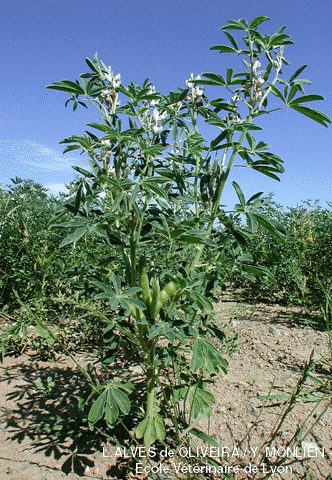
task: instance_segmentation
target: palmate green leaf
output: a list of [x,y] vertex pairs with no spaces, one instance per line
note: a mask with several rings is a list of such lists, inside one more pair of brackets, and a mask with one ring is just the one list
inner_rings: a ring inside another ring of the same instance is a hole
[[285,103],[286,103],[286,101],[283,95],[280,91],[276,86],[269,82],[268,83],[268,84],[271,88],[272,92],[277,96]]
[[131,405],[127,395],[122,391],[124,390],[129,394],[133,389],[133,385],[129,383],[127,384],[123,384],[119,382],[114,382],[114,383],[105,387],[93,404],[88,415],[88,419],[90,426],[96,423],[104,417],[109,427],[113,427],[119,417],[121,412],[125,415],[130,414]]
[[154,185],[160,183],[166,183],[170,181],[168,179],[161,176],[154,176],[156,177],[151,177],[143,180],[142,183],[142,185],[149,185],[153,184]]
[[272,235],[276,238],[284,243],[285,242],[285,238],[283,234],[280,230],[281,230],[281,226],[279,227],[280,224],[276,224],[269,219],[265,216],[261,214],[256,213],[252,213],[252,215],[258,223],[260,225]]
[[235,190],[239,200],[242,207],[245,208],[246,205],[245,198],[241,189],[239,185],[234,181],[233,180],[232,184]]
[[237,50],[228,46],[222,45],[218,45],[211,47],[210,50],[218,50],[220,54],[221,53],[237,53]]
[[[99,293],[94,296],[94,299],[99,299],[103,300],[106,299],[110,300],[115,298],[117,297],[113,294],[115,293]],[[118,303],[117,304],[118,306]]]
[[130,401],[129,400],[127,396],[121,389],[114,386],[109,389],[109,392],[111,392],[114,399],[121,412],[125,415],[129,414],[131,407]]
[[227,70],[227,84],[229,85],[231,83],[232,77],[233,69],[229,68]]
[[169,197],[167,193],[163,189],[156,185],[151,182],[147,183],[148,182],[142,182],[142,186],[145,191],[151,195],[154,196],[153,194],[157,195],[160,197],[164,198],[165,200],[169,200]]
[[[72,168],[80,173],[86,177],[91,178],[95,178],[91,171],[90,172],[80,167],[74,166],[72,166]],[[81,148],[78,146],[73,146],[73,147],[77,148]]]
[[155,168],[155,172],[159,175],[160,175],[166,178],[166,181],[171,180],[173,180],[175,177],[175,173],[172,171],[168,169],[163,167],[158,167],[160,168]]
[[105,411],[105,419],[107,423],[109,426],[113,426],[116,422],[119,416],[119,409],[116,401],[113,395],[114,389],[111,388],[107,390],[107,396],[105,404],[104,413]]
[[203,367],[207,368],[210,372],[218,374],[221,369],[225,373],[227,373],[228,362],[223,358],[218,350],[206,340],[202,337],[197,337],[196,341],[193,348],[192,354],[192,358],[190,364],[190,368],[194,374],[199,368]]
[[145,418],[138,424],[135,430],[136,436],[139,439],[143,438],[144,434],[146,430],[147,425],[149,421],[149,419],[147,418]]
[[155,428],[157,439],[162,442],[165,439],[166,435],[165,424],[163,419],[160,414],[155,414],[155,418],[154,416],[155,422]]
[[[70,81],[71,80],[62,80],[59,82],[53,83],[51,86],[45,88],[52,88],[52,85],[55,86],[61,86],[68,89],[67,92],[69,93],[73,93],[80,94],[84,95],[84,91],[80,85],[78,83]],[[56,89],[58,88],[53,88]]]
[[236,129],[245,130],[263,130],[262,127],[259,126],[251,123],[243,122],[243,123],[236,125]]
[[92,406],[89,412],[88,416],[88,420],[89,424],[93,425],[99,421],[103,416],[105,408],[106,400],[106,393],[104,390],[96,400]]
[[280,169],[268,166],[262,165],[249,165],[248,167],[261,173],[264,175],[269,177],[275,180],[280,182],[280,179],[276,173],[281,174]]
[[330,118],[326,115],[316,110],[300,105],[294,105],[293,102],[288,106],[294,110],[306,116],[326,127],[329,126],[325,123],[331,123],[331,122]]
[[119,275],[117,273],[113,272],[109,277],[110,281],[113,283],[115,290],[118,296],[119,292],[120,294],[121,288],[121,279]]
[[308,85],[312,85],[312,82],[310,80],[304,79],[297,79],[292,82],[292,85],[304,85],[302,84]]
[[237,51],[239,50],[238,45],[234,36],[228,32],[226,31],[222,32],[224,33],[233,46],[236,50]]
[[203,295],[197,291],[193,290],[186,290],[185,293],[189,299],[197,304],[197,305],[203,312],[208,311],[212,311],[213,309],[213,305],[211,301]]
[[262,200],[258,198],[263,194],[263,192],[259,192],[255,194],[249,198],[246,204],[249,205],[253,203],[253,201],[255,205],[257,202],[261,202]]
[[272,18],[263,16],[258,16],[250,23],[249,28],[250,29],[252,29],[258,26],[264,22],[269,20]]
[[296,70],[292,76],[290,77],[289,84],[294,80],[295,80],[295,79],[307,66],[308,65],[304,65],[302,66]]
[[290,35],[285,34],[281,34],[279,35],[273,35],[270,40],[269,45],[270,47],[279,45],[294,44],[294,42],[290,40]]
[[[142,310],[142,311],[146,309],[146,305],[141,301],[137,299],[133,298],[126,297],[122,297],[123,301],[130,304],[134,306],[140,310]],[[121,298],[120,299],[121,301]]]
[[244,270],[253,274],[254,275],[267,277],[273,284],[277,284],[277,282],[274,276],[266,267],[254,265],[241,264],[241,266]]
[[227,30],[235,29],[238,30],[246,30],[246,28],[240,21],[228,20],[227,22],[231,25],[227,25],[221,28],[222,31]]
[[247,212],[246,215],[247,223],[249,228],[252,233],[254,233],[256,232],[258,227],[258,223],[257,221],[250,212]]
[[218,144],[225,139],[230,137],[231,133],[231,131],[227,129],[226,129],[214,139],[211,142],[210,146],[210,150],[213,151]]
[[294,100],[290,103],[288,103],[289,106],[301,104],[307,102],[322,100],[326,100],[325,99],[323,96],[319,95],[311,94],[313,95],[305,95]]
[[95,280],[91,280],[90,283],[95,286],[102,290],[106,293],[114,295],[114,293],[112,289],[107,285],[99,281]]
[[76,89],[68,87],[68,86],[61,84],[61,82],[56,82],[52,84],[45,87],[47,89],[52,89],[60,91],[63,91],[70,94],[75,94],[77,93]]
[[283,225],[276,220],[277,219],[272,218],[270,221],[275,227],[278,231],[284,235],[287,235],[287,231],[284,225]]
[[[203,236],[195,235],[189,233],[185,233],[177,237],[177,240],[183,242],[190,244],[201,245],[206,244],[204,245],[209,245],[213,247],[217,246],[215,242],[214,241]],[[171,236],[173,238],[172,233]]]
[[209,392],[199,387],[193,386],[190,390],[190,407],[191,415],[193,419],[197,418],[201,412],[209,418],[211,414],[211,406],[215,404],[215,399],[213,395]]
[[166,238],[170,238],[170,231],[168,231],[164,228],[156,221],[152,221],[151,224],[152,225],[158,230],[158,232]]
[[87,233],[88,229],[85,225],[84,227],[79,228],[73,233],[69,235],[60,243],[59,248],[61,248],[67,245],[78,241],[83,235]]
[[193,373],[195,373],[203,364],[204,360],[203,345],[200,338],[198,337],[194,345],[192,352],[192,358],[190,363],[190,367]]
[[157,412],[153,416],[146,418],[137,426],[135,430],[136,436],[139,439],[144,437],[144,444],[147,449],[157,440],[163,442],[166,436],[164,420]]
[[[221,75],[213,73],[205,72],[204,73],[203,71],[202,76],[207,78],[208,80],[198,80],[197,83],[201,84],[212,85],[216,85],[225,86],[226,84],[225,80],[224,79]],[[208,83],[209,81],[209,79],[212,83]]]
[[[66,147],[64,151],[63,150],[63,154],[73,150],[81,149],[81,146],[77,145],[72,145],[67,147]],[[60,141],[59,143],[61,143]],[[72,168],[74,168],[73,166]]]

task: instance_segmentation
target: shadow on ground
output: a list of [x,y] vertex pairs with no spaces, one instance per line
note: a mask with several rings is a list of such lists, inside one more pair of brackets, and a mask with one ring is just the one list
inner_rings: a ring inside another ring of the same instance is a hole
[[[37,362],[31,356],[25,355],[24,362],[12,358],[2,370],[0,378],[0,384],[7,385],[8,392],[5,397],[5,407],[0,415],[2,422],[6,424],[5,430],[8,438],[20,444],[27,439],[32,443],[28,448],[36,452],[43,451],[45,456],[60,460],[61,469],[63,473],[67,474],[71,472],[83,477],[86,469],[94,467],[94,454],[102,455],[106,437],[95,430],[90,430],[87,421],[87,406],[83,412],[79,407],[79,399],[91,391],[89,384],[85,376],[78,371],[76,367],[68,365],[68,359],[59,357],[56,362]],[[116,434],[117,440],[121,443],[129,439],[125,429],[119,428],[115,431],[108,428],[101,422],[99,426],[112,437]],[[124,465],[120,461],[107,471],[107,478],[122,478]],[[87,369],[96,384],[100,383],[101,379],[92,363],[88,363]],[[134,422],[129,417],[127,423]]]

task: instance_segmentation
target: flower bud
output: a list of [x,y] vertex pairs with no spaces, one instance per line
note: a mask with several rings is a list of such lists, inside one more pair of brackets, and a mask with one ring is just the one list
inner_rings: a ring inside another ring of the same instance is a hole
[[161,127],[163,126],[159,126],[155,125],[152,127],[153,131],[156,135],[161,133],[163,128]]
[[260,68],[261,64],[258,60],[256,60],[253,65],[253,71],[255,72]]
[[202,88],[198,87],[196,87],[195,90],[195,95],[199,96],[203,95],[204,91]]
[[155,108],[152,113],[152,117],[153,121],[157,126],[157,124],[159,120],[159,112],[157,108]]

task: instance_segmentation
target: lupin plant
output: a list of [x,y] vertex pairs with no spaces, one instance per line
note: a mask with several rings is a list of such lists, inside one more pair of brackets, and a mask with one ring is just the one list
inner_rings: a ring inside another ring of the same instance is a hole
[[[267,142],[257,142],[252,133],[263,129],[255,123],[261,115],[289,107],[327,127],[331,120],[325,115],[303,104],[324,99],[319,95],[305,95],[304,88],[310,81],[298,78],[305,66],[300,68],[287,80],[281,78],[283,65],[289,65],[284,56],[285,46],[293,43],[282,27],[273,36],[259,34],[258,27],[269,18],[261,16],[249,23],[244,19],[229,22],[221,29],[232,46],[218,45],[211,49],[241,56],[245,70],[236,74],[228,67],[225,78],[214,73],[191,74],[184,89],[161,96],[147,78],[141,87],[131,83],[125,88],[121,83],[121,75],[116,75],[95,55],[93,61],[85,59],[92,73],[80,74],[80,81],[63,80],[46,87],[67,92],[75,110],[79,104],[87,107],[88,101],[102,114],[101,123],[87,124],[102,134],[101,138],[88,131],[82,136],[72,136],[60,142],[68,145],[64,152],[79,149],[87,154],[92,171],[77,167],[72,167],[82,175],[70,191],[70,196],[58,213],[72,212],[75,218],[64,225],[75,230],[61,244],[62,248],[87,235],[96,235],[109,253],[108,279],[90,279],[90,285],[96,288],[94,299],[105,301],[114,312],[113,318],[102,316],[105,322],[104,338],[110,346],[108,364],[121,350],[127,358],[140,358],[146,379],[144,408],[135,410],[137,415],[136,436],[143,439],[146,446],[165,439],[165,419],[170,419],[179,438],[184,430],[199,436],[200,432],[191,424],[201,414],[209,416],[215,399],[206,386],[220,372],[227,373],[227,361],[209,339],[225,340],[224,333],[217,327],[213,316],[212,291],[216,284],[215,265],[223,263],[226,250],[232,252],[234,266],[249,280],[260,274],[274,280],[266,268],[251,264],[251,257],[245,253],[245,239],[261,225],[282,242],[285,232],[282,226],[254,210],[261,201],[259,192],[246,201],[239,185],[233,182],[239,201],[232,213],[226,213],[220,205],[223,192],[236,158],[240,158],[247,167],[277,180],[284,170],[280,156],[270,152]],[[89,412],[88,419],[91,426],[104,418],[109,427],[113,427],[135,408],[132,395],[133,385],[124,381],[106,383],[93,389],[92,395],[98,395]],[[198,116],[207,124],[219,128],[219,134],[208,144],[198,131]],[[204,91],[208,86],[223,87],[229,100],[222,98],[209,101]],[[244,48],[240,48],[231,32],[238,29],[243,35]],[[281,107],[268,110],[270,95],[281,101]],[[247,225],[242,228],[238,221],[239,214],[246,215]],[[127,100],[123,106],[119,106],[119,94]],[[122,119],[128,117],[128,128],[124,129]]]

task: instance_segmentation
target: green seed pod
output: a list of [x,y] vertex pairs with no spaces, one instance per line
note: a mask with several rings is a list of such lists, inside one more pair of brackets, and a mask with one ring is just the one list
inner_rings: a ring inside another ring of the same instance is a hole
[[152,289],[152,300],[150,306],[150,310],[151,318],[154,319],[158,313],[158,308],[160,292],[160,287],[159,280],[156,276],[153,280]]
[[147,267],[145,255],[144,255],[140,258],[138,268],[139,280],[139,284],[142,289],[142,291],[140,294],[143,301],[149,310],[151,303],[152,299],[151,294],[147,272]]
[[203,176],[200,182],[200,187],[201,197],[203,202],[205,206],[207,205],[209,200],[208,193],[208,181],[210,176],[208,175],[203,175]]
[[131,284],[131,270],[130,261],[128,256],[125,252],[124,254],[125,268],[125,273],[127,282],[130,284]]
[[179,288],[179,286],[176,282],[172,281],[170,281],[163,289],[160,293],[159,297],[158,308],[158,313],[162,307],[169,301],[174,294]]

